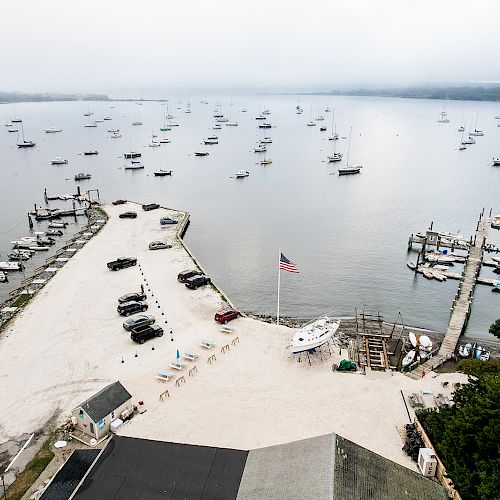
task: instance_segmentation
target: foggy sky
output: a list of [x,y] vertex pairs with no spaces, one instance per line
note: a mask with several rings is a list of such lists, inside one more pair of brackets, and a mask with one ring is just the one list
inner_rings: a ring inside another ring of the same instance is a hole
[[170,89],[245,88],[300,90],[448,82],[500,81],[500,2],[496,0],[467,1],[463,0],[342,0],[142,0],[24,0],[4,1],[0,10],[0,91],[97,92],[119,97],[141,94],[162,97]]

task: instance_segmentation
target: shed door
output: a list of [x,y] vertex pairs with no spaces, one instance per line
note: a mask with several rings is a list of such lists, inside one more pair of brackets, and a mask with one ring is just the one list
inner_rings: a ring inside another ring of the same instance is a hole
[[93,435],[95,433],[94,424],[93,422],[90,422],[90,431]]

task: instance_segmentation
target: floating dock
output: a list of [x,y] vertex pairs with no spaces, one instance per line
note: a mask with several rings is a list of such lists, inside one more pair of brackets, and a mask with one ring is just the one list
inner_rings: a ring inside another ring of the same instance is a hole
[[424,376],[428,372],[438,367],[454,355],[459,339],[466,327],[470,315],[475,287],[478,281],[479,273],[483,262],[484,248],[488,231],[491,226],[491,222],[490,217],[484,215],[484,210],[480,216],[474,237],[467,256],[458,289],[452,304],[449,322],[443,341],[437,354],[432,358],[421,364],[415,369],[407,374],[410,378],[418,379]]

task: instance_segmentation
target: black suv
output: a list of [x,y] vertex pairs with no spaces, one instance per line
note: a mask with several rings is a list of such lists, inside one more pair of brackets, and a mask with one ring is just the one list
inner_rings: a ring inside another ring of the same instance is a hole
[[146,204],[142,205],[142,209],[145,211],[149,211],[160,208],[160,205],[156,203],[152,203],[150,204]]
[[135,342],[142,344],[147,340],[154,337],[161,337],[163,334],[163,329],[158,325],[143,325],[145,326],[138,327],[133,329],[131,335],[131,339]]
[[111,262],[107,262],[107,267],[112,270],[115,271],[129,267],[134,266],[137,264],[137,258],[133,257],[121,257],[116,260]]
[[136,212],[128,211],[130,212],[126,212],[119,214],[119,218],[129,218],[133,219],[137,218],[137,214]]
[[188,278],[195,276],[204,274],[202,272],[196,269],[187,269],[189,270],[185,270],[180,273],[179,273],[177,278],[179,282],[184,283],[186,282]]
[[191,289],[196,289],[200,286],[202,286],[210,283],[210,278],[204,275],[199,275],[188,278],[185,283],[185,286]]
[[120,315],[124,316],[128,316],[135,313],[139,312],[143,312],[147,310],[149,306],[145,303],[139,302],[128,302],[123,304],[118,305],[117,310]]
[[118,303],[122,304],[133,301],[137,302],[142,301],[147,299],[146,295],[140,292],[132,292],[134,293],[129,293],[122,296],[118,298]]

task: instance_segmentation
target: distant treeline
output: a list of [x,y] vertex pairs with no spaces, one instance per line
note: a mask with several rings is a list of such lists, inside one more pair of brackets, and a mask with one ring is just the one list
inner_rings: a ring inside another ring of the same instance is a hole
[[473,87],[469,86],[463,86],[461,87],[414,87],[383,89],[368,89],[346,90],[336,90],[306,93],[310,95],[335,95],[358,96],[399,97],[404,98],[431,99],[465,100],[482,101],[500,101],[500,86]]
[[19,102],[39,102],[62,101],[109,101],[110,99],[107,95],[93,94],[68,94],[46,93],[31,93],[9,92],[4,92],[0,91],[0,102],[14,103]]

